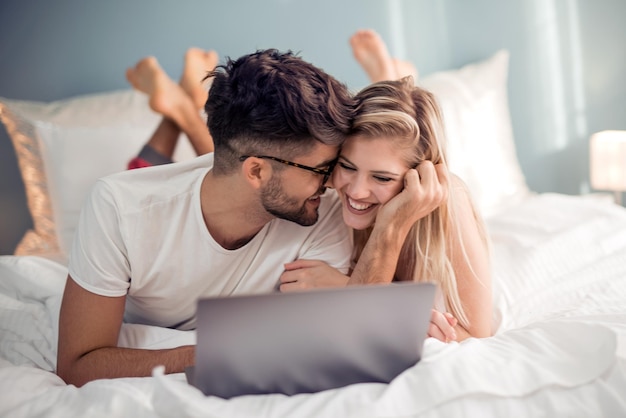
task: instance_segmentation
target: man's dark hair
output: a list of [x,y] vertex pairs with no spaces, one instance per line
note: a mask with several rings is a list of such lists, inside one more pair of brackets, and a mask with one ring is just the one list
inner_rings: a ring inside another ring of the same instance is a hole
[[341,146],[351,126],[354,101],[346,86],[322,70],[305,61],[290,51],[284,52],[269,48],[246,55],[234,61],[228,58],[226,63],[218,67],[206,76],[213,79],[205,107],[208,128],[213,138],[215,149],[214,174],[227,174],[237,167],[240,155],[273,155],[283,159],[306,154],[314,145],[316,140],[328,145]]

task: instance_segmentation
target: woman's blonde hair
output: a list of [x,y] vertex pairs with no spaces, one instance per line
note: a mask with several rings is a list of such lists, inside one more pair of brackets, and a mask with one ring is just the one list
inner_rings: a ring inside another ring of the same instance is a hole
[[[357,103],[355,117],[350,135],[365,139],[370,138],[385,138],[394,142],[394,147],[401,151],[407,167],[414,168],[424,160],[430,160],[433,164],[446,163],[444,146],[445,140],[441,113],[434,96],[428,91],[414,85],[413,79],[409,76],[397,81],[386,81],[375,83],[365,88],[356,95]],[[394,280],[428,281],[437,283],[442,290],[446,307],[459,321],[462,326],[468,327],[469,323],[458,294],[456,277],[451,260],[451,237],[455,234],[461,243],[460,232],[454,219],[454,194],[448,190],[448,202],[416,222],[410,230],[402,248],[396,269]],[[355,261],[359,258],[372,230],[372,226],[367,229],[354,231],[355,253]],[[479,219],[475,210],[474,215]]]

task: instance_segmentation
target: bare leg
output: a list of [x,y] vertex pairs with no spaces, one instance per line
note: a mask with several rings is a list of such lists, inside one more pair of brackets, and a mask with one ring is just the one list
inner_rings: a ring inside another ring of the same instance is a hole
[[[164,119],[148,142],[150,146],[158,152],[171,158],[180,132],[184,132],[189,138],[197,154],[201,155],[213,151],[213,142],[204,121],[199,114],[197,106],[192,99],[181,86],[173,81],[163,70],[154,57],[148,57],[139,61],[136,66],[126,71],[126,77],[134,88],[145,93],[150,97],[149,104],[154,111],[163,115]],[[168,129],[161,129],[166,125]]]
[[[147,143],[153,150],[166,157],[171,160],[181,132],[180,128],[176,125],[177,124],[170,119],[163,117]],[[153,165],[154,162],[150,161]]]
[[182,75],[178,83],[182,88],[192,99],[198,109],[203,109],[208,96],[208,87],[211,82],[203,84],[203,79],[209,71],[214,70],[218,63],[218,54],[214,51],[206,51],[199,48],[190,48],[185,55],[185,63]]
[[[178,83],[191,99],[198,110],[204,109],[204,106],[208,97],[208,90],[211,80],[203,81],[204,77],[217,66],[219,58],[217,53],[213,50],[207,51],[197,48],[191,48],[186,51],[185,56],[183,72]],[[206,135],[197,136],[185,131],[195,151],[199,155],[213,151],[213,140],[203,119],[204,130]]]
[[354,56],[361,66],[369,76],[371,82],[387,80],[394,80],[398,78],[394,63],[388,52],[386,45],[378,34],[372,30],[358,30],[350,39],[350,44],[352,48]]
[[395,68],[396,77],[399,79],[408,76],[412,76],[414,81],[417,82],[418,76],[418,72],[415,66],[411,62],[397,59],[393,58],[392,60]]

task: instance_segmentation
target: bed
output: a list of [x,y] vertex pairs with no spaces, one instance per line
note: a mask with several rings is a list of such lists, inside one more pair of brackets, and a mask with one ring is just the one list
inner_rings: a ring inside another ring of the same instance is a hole
[[[97,380],[78,388],[66,385],[55,373],[58,312],[66,275],[67,253],[83,198],[96,178],[123,169],[127,160],[136,153],[159,119],[149,112],[145,98],[133,91],[119,91],[45,103],[0,98],[0,116],[14,143],[33,221],[33,229],[27,232],[13,255],[0,256],[0,416],[77,416],[342,417],[557,416],[610,417],[626,416],[626,210],[602,195],[574,196],[552,193],[535,193],[528,189],[516,157],[506,93],[508,53],[500,50],[488,59],[453,70],[433,74],[418,82],[436,93],[445,115],[450,168],[466,180],[484,216],[492,244],[494,296],[494,337],[447,344],[427,338],[422,360],[388,384],[363,383],[313,394],[245,396],[227,400],[205,396],[187,384],[183,374],[166,375],[156,366],[152,377]],[[121,346],[154,349],[195,343],[195,333],[124,323],[119,341]],[[176,158],[192,158],[191,149],[183,140]]]

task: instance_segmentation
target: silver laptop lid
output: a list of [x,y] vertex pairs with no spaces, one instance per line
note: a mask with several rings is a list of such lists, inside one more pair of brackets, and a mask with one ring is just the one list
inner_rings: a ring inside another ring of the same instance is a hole
[[196,361],[190,382],[206,394],[226,398],[248,394],[282,393],[287,395],[315,392],[361,382],[389,382],[399,374],[419,361],[430,320],[436,286],[429,283],[399,283],[390,285],[355,286],[284,294],[268,294],[200,299],[198,303]]

